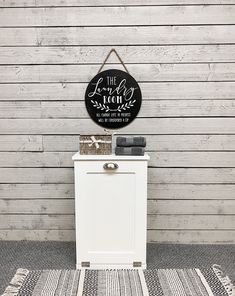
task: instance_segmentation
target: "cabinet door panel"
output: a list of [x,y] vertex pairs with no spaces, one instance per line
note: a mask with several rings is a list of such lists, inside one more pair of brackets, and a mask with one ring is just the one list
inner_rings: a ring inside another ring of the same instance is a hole
[[87,232],[87,245],[88,255],[91,261],[99,255],[101,262],[106,262],[113,259],[109,258],[109,254],[113,256],[115,252],[122,262],[126,253],[129,257],[133,252],[135,244],[135,193],[135,174],[113,174],[103,173],[99,174],[95,173],[88,173],[86,177],[89,185],[86,189],[84,193],[84,216],[84,225],[86,229],[83,230]]
[[135,209],[136,203],[135,198],[136,178],[134,173],[118,173],[112,174],[108,173],[86,172],[86,184],[81,184],[80,189],[80,200],[83,206],[80,212],[80,225],[78,225],[83,243],[80,249],[80,255],[83,261],[94,261],[98,263],[107,263],[118,262],[122,263],[129,259],[135,248]]
[[103,264],[118,265],[127,264],[132,265],[134,261],[140,261],[144,263],[146,259],[146,201],[147,163],[141,162],[118,162],[119,168],[114,171],[108,171],[103,169],[104,162],[80,162],[75,165],[76,206],[76,232],[77,264],[88,261],[92,264]]

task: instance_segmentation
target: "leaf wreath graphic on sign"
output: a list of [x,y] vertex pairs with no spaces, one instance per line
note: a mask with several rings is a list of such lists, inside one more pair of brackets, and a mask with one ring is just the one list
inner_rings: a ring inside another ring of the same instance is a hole
[[[91,80],[87,87],[85,95],[85,100],[87,111],[94,122],[105,128],[112,129],[116,129],[124,127],[132,122],[136,117],[141,107],[142,97],[140,87],[136,81],[129,73],[116,51],[113,48],[109,53],[101,67],[98,74]],[[127,72],[116,69],[112,69],[100,72],[108,58],[112,52],[115,52]]]

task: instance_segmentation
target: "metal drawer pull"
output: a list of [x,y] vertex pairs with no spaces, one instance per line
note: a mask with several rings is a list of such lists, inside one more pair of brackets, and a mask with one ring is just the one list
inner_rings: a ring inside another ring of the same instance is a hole
[[105,163],[103,166],[104,169],[109,170],[116,170],[118,168],[118,164],[114,163]]

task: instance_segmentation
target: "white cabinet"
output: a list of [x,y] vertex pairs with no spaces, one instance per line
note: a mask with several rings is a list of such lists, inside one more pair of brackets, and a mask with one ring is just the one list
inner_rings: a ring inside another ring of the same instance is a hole
[[75,172],[75,199],[76,231],[76,268],[86,267],[95,268],[121,268],[146,267],[146,253],[147,185],[147,169],[148,155],[142,156],[89,155],[81,155],[78,153],[73,156]]

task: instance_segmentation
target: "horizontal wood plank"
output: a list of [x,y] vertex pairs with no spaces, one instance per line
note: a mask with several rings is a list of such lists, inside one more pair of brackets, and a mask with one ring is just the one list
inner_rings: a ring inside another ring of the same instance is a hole
[[234,201],[235,191],[235,185],[225,184],[148,184],[148,198],[158,200],[188,200],[223,200],[230,199]]
[[[155,63],[157,58],[157,63],[180,63],[227,62],[235,62],[235,45],[178,45],[176,46],[126,46],[116,47],[116,49],[122,58],[126,63]],[[0,64],[31,64],[86,64],[97,63],[97,61],[102,60],[111,48],[101,47],[74,46],[72,47],[0,47]],[[115,55],[111,55],[107,63],[117,63],[118,59]]]
[[[152,200],[222,200],[234,200],[235,192],[235,185],[226,184],[220,185],[222,184],[155,184],[151,183],[153,184],[148,184],[148,198]],[[13,184],[0,184],[0,198],[5,199],[52,199],[67,199],[74,198],[74,184],[29,184],[31,183],[21,184],[17,183],[17,184],[11,183]]]
[[37,230],[35,229],[42,230],[50,230],[54,229],[58,230],[69,229],[69,230],[74,229],[74,219],[75,221],[74,215],[25,215],[17,214],[19,215],[9,214],[0,215],[0,229],[12,229]]
[[[160,230],[164,229],[167,230],[171,229],[182,230],[188,229],[195,230],[193,229],[199,230],[203,229],[206,230],[210,229],[212,230],[221,229],[230,230],[234,230],[235,224],[235,216],[229,215],[223,215],[219,216],[213,215],[148,215],[148,229],[156,229]],[[74,220],[74,215],[55,215],[57,214],[49,215],[42,215],[38,214],[32,215],[30,214],[26,215],[16,214],[18,215],[10,214],[0,215],[0,229],[33,229],[31,230],[38,229],[42,230],[51,229],[68,229],[70,230],[75,228]]]
[[0,199],[0,213],[3,214],[64,214],[74,214],[75,212],[75,204],[74,199],[42,199],[44,200],[38,199],[23,199],[19,200],[19,199],[14,200],[4,199]]
[[171,229],[180,230],[191,229],[200,230],[202,229],[207,230],[209,229],[214,230],[218,229],[235,230],[235,215],[148,215],[148,229],[152,229],[167,230]]
[[233,25],[218,25],[204,26],[200,25],[194,26],[180,26],[172,25],[170,26],[144,26],[114,27],[110,26],[106,27],[49,27],[27,28],[0,28],[0,46],[63,46],[100,45],[104,46],[125,45],[154,45],[197,44],[230,44],[235,42],[234,30],[235,26]]
[[[224,168],[235,167],[235,152],[181,152],[147,152],[150,156],[149,166],[154,167],[186,167],[190,168],[205,167],[220,167]],[[34,152],[0,152],[0,167],[71,167],[71,169],[74,165],[72,159],[74,152],[44,152],[35,154]]]
[[[225,116],[231,117],[235,116],[235,99],[233,100],[179,100],[154,100],[143,101],[138,117],[156,117],[210,117],[216,117]],[[32,102],[20,101],[5,101],[0,103],[0,118],[90,118],[84,105],[84,101],[59,101],[40,102],[36,101]]]
[[42,137],[41,135],[0,135],[0,151],[33,151],[38,152],[43,150]]
[[194,167],[235,167],[235,152],[184,152],[150,152],[150,158],[149,165],[155,167]]
[[[129,73],[135,73],[136,80],[140,82],[167,81],[230,81],[235,80],[235,63],[221,63],[219,64],[132,64],[128,65]],[[98,70],[100,65],[36,65],[30,66],[23,65],[25,66],[0,66],[0,83],[38,82],[86,82],[90,81]],[[118,64],[112,64],[110,65],[105,65],[104,70],[112,67],[123,70],[122,65]]]
[[42,116],[42,112],[41,103],[38,101],[30,102],[26,101],[22,102],[16,101],[4,102],[0,101],[0,118],[41,118]]
[[12,240],[16,240],[20,241],[22,240],[43,241],[67,241],[72,242],[70,241],[75,241],[75,230],[54,230],[56,229],[50,230],[31,230],[25,229],[27,230],[16,229],[12,229],[10,230],[1,230],[0,233],[0,240],[8,240],[8,241]]
[[[155,100],[143,101],[138,117],[192,117],[197,116],[204,117],[235,116],[235,99],[233,100],[183,100]],[[31,103],[32,107],[32,113],[35,109],[35,115],[40,116],[43,118],[89,118],[88,114],[84,106],[84,102],[68,101],[64,101],[60,102],[41,102],[41,114],[37,107],[34,103]],[[26,118],[31,118],[30,113],[28,114],[28,105],[24,103],[16,104],[6,103],[0,103],[0,107],[3,106],[2,113],[0,110],[0,117],[7,118],[20,118],[22,115]]]
[[[235,215],[235,199],[233,200],[148,200],[148,214],[153,215],[220,215]],[[0,199],[0,213],[3,214],[74,214],[75,208],[74,199],[58,199],[54,198],[46,199],[21,199],[17,198],[15,199]]]
[[20,152],[0,152],[0,167],[73,167],[73,164],[72,157],[74,153],[72,152],[49,152],[37,153],[35,156],[35,153],[25,152],[24,153]]
[[46,151],[52,151],[50,152],[59,151],[63,152],[69,151],[74,152],[74,153],[79,150],[79,135],[46,135],[44,136],[43,137],[43,150]]
[[155,215],[165,215],[163,214],[172,215],[219,215],[217,216],[226,215],[235,215],[235,199],[233,200],[148,200],[148,214]]
[[[213,116],[235,116],[235,100],[218,100],[215,102],[212,100],[204,100],[203,102],[200,100],[186,100],[172,101],[161,100],[159,101],[144,101],[138,117],[176,117]],[[0,118],[89,118],[89,117],[82,101],[77,102],[73,101],[47,102],[18,102],[7,101],[3,102],[0,102]]]
[[75,7],[86,6],[132,6],[149,6],[155,5],[153,6],[164,5],[190,5],[188,4],[195,5],[218,4],[222,5],[227,4],[235,4],[235,0],[157,0],[159,1],[153,0],[129,0],[128,2],[124,0],[96,0],[95,2],[92,0],[65,0],[67,1],[61,0],[4,0],[0,0],[0,7],[58,7],[71,6]]
[[[235,99],[235,82],[227,82],[167,82],[145,83],[140,83],[143,100],[155,100],[159,99],[164,100],[194,100],[201,99],[199,100],[210,99],[216,100],[227,99]],[[63,82],[59,83],[55,83],[45,84],[41,83],[19,84],[0,84],[0,101],[20,101],[27,100],[32,101],[37,100],[44,101],[48,101],[52,100],[57,101],[65,101],[67,100],[84,101],[84,95],[79,95],[85,93],[87,85],[86,83],[72,83]]]
[[[223,244],[234,244],[235,231],[229,230],[208,230],[172,230],[148,230],[148,242],[169,243],[192,243]],[[24,240],[45,241],[49,240],[62,241],[75,241],[75,230],[20,230],[1,230],[0,235],[0,240]]]
[[149,168],[148,171],[149,183],[157,183],[161,184],[168,183],[173,183],[182,184],[187,183],[191,184],[196,183],[211,183],[228,184],[235,183],[235,168]]
[[[180,135],[145,135],[147,144],[146,149],[149,151],[219,151],[235,151],[235,135],[184,135],[183,137]],[[60,151],[64,152],[69,151],[76,152],[79,148],[79,135],[43,135],[43,150],[46,151],[56,152]],[[119,134],[116,134],[113,138],[114,143],[116,143],[116,137]],[[0,135],[0,139],[5,136]]]
[[43,102],[41,103],[42,113],[41,111],[42,118],[71,118],[75,117],[79,118],[89,118],[85,105],[85,99],[82,101],[63,101]]
[[56,183],[60,183],[65,184],[69,183],[73,184],[74,182],[73,169],[71,168],[0,168],[1,182],[2,183]]
[[[184,184],[203,183],[234,184],[235,182],[235,168],[149,168],[148,171],[149,177],[149,183],[166,184],[166,183],[179,184]],[[65,183],[65,184],[69,183],[74,184],[73,168],[0,168],[1,183]]]
[[148,230],[148,242],[169,243],[202,244],[235,244],[235,231],[221,230],[209,230],[211,231],[205,230],[182,230],[178,231],[174,230]]
[[[60,100],[81,100],[85,99],[79,95],[84,94],[87,86],[87,84],[79,83],[66,83],[60,82],[62,83],[40,84],[36,83],[24,84],[0,84],[0,100],[3,101],[7,100],[8,101],[20,101],[27,100],[31,101],[38,100],[42,101],[55,100],[59,101]],[[232,90],[233,86],[228,85],[228,88]],[[235,82],[234,84],[234,90],[235,88]],[[211,86],[214,88],[217,86]],[[224,89],[222,84],[221,88],[222,87]]]
[[216,5],[206,6],[154,6],[150,9],[144,6],[134,7],[94,7],[91,9],[88,7],[80,7],[32,8],[2,8],[0,14],[0,26],[4,27],[19,26],[23,27],[42,26],[62,26],[90,26],[125,25],[176,25],[207,24],[235,24],[235,9],[234,5],[226,5],[222,6]]
[[[183,137],[180,135],[145,135],[147,144],[146,149],[149,151],[196,151],[194,152],[201,151],[214,151],[218,150],[223,151],[235,151],[235,135],[184,135]],[[44,136],[45,141],[44,144],[44,149],[51,147],[51,151],[53,148],[53,144],[52,139],[56,142],[62,141],[61,146],[63,142],[63,137],[64,137],[66,141],[66,136],[59,136],[58,141],[56,141],[56,136]],[[76,140],[70,141],[74,142],[74,150],[71,151],[77,151],[77,144]],[[56,151],[55,147],[56,143],[55,142],[54,147]],[[77,136],[73,136],[76,138],[77,140]],[[62,150],[66,152],[66,149]]]
[[[70,199],[75,197],[74,188],[74,184],[33,184],[27,183],[23,184],[15,183],[17,184],[11,183],[13,184],[0,184],[0,198],[3,199],[26,199],[30,200],[39,199]],[[27,204],[28,201],[24,202]]]
[[[147,120],[144,118],[138,118],[130,125],[122,129],[122,134],[235,134],[235,118],[148,118]],[[92,133],[100,133],[103,129],[95,124],[91,125],[90,119],[15,119],[0,119],[0,134],[63,134]]]

